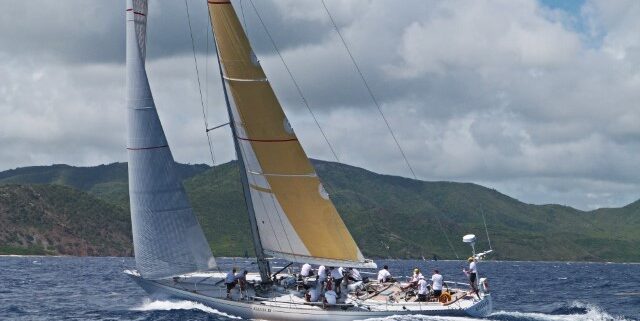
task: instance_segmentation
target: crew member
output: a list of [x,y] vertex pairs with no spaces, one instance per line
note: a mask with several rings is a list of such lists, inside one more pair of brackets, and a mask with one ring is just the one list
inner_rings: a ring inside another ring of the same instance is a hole
[[327,276],[326,268],[324,265],[320,265],[317,272],[318,276],[317,279],[318,285],[322,286],[322,284],[325,280],[326,282]]
[[411,278],[410,278],[407,286],[401,288],[404,290],[406,290],[410,288],[415,288],[418,286],[418,282],[420,278],[420,276],[423,276],[419,269],[416,267],[413,272],[413,274]]
[[388,266],[386,265],[384,265],[382,270],[381,270],[378,272],[377,281],[381,283],[387,282],[391,282],[394,280],[393,279],[389,271],[388,270]]
[[357,282],[362,281],[363,281],[363,279],[358,270],[354,268],[348,268],[347,273],[347,277],[349,281]]
[[235,281],[240,287],[241,300],[244,299],[244,295],[246,288],[247,281],[246,277],[248,273],[248,271],[247,270],[243,270],[243,271],[235,275],[234,278]]
[[224,284],[225,283],[227,291],[227,298],[229,298],[230,300],[231,296],[230,291],[235,287],[236,283],[235,275],[236,271],[236,268],[234,268],[230,271],[232,272],[227,273]]
[[469,278],[469,280],[471,288],[474,293],[477,293],[477,287],[476,283],[477,277],[477,266],[474,257],[470,257],[468,258],[469,266],[469,270],[464,269],[465,275],[466,273]]
[[418,289],[418,294],[417,301],[421,302],[425,302],[427,301],[428,289],[428,284],[423,275],[421,274],[420,273],[419,278],[417,283]]
[[313,272],[312,267],[310,264],[306,263],[302,265],[300,272],[300,276],[303,278],[307,278],[311,276],[313,276]]
[[338,295],[334,289],[334,286],[333,277],[330,276],[327,278],[326,289],[323,295],[323,307],[327,308],[326,307],[326,304],[336,304],[337,302]]
[[336,267],[329,267],[330,273],[335,285],[335,290],[338,295],[338,297],[341,293],[341,284],[343,280],[344,275],[344,271],[342,267],[334,268]]
[[443,277],[436,268],[435,270],[434,268],[431,280],[432,283],[433,295],[435,298],[439,298],[442,293],[443,287]]

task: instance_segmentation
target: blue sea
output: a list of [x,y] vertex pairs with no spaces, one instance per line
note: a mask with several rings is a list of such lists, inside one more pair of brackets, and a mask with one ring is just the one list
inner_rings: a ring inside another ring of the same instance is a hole
[[[12,256],[0,257],[0,320],[107,320],[111,321],[140,320],[152,321],[171,320],[231,320],[233,319],[199,303],[184,301],[152,301],[121,271],[135,267],[133,258],[100,258]],[[640,320],[640,264],[571,263],[563,262],[502,262],[488,261],[479,263],[480,274],[489,278],[495,310],[488,320],[515,321]],[[395,276],[408,275],[415,265],[426,271],[437,267],[447,280],[464,282],[463,261],[423,261],[392,260],[378,261],[378,265],[387,264]],[[224,258],[217,261],[224,268],[234,265],[239,267],[252,266],[249,260]],[[469,318],[415,317],[390,317],[382,320],[474,320]]]

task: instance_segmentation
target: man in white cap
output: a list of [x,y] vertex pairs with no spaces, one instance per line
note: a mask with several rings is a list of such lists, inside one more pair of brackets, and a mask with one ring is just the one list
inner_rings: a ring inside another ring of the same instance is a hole
[[423,275],[421,273],[419,276],[418,284],[417,282],[418,288],[418,294],[417,301],[421,302],[425,302],[427,301],[428,291],[428,284]]
[[469,266],[469,270],[464,269],[463,271],[469,278],[470,285],[472,289],[473,293],[477,293],[477,287],[476,283],[477,277],[477,269],[476,262],[474,257],[470,257],[468,258]]

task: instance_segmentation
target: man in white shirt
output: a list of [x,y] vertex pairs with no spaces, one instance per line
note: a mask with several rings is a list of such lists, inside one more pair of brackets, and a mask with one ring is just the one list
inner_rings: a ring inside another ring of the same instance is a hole
[[428,284],[423,275],[420,275],[419,278],[417,285],[418,287],[418,294],[417,301],[422,302],[423,302],[427,301],[428,289]]
[[236,274],[236,268],[233,268],[231,272],[228,272],[225,278],[225,283],[227,291],[227,298],[229,298],[230,300],[231,296],[230,291],[235,287],[236,283],[235,272]]
[[316,302],[319,300],[320,296],[320,294],[317,288],[310,288],[308,291],[306,296],[305,296],[308,302]]
[[324,265],[320,265],[318,268],[318,278],[317,276],[318,285],[322,285],[323,282],[326,281],[327,277],[326,268]]
[[476,282],[477,278],[477,266],[474,257],[469,257],[467,262],[470,262],[469,266],[469,270],[463,270],[467,275],[469,278],[470,285],[474,293],[477,293],[477,286]]
[[381,270],[378,272],[377,281],[381,283],[387,282],[391,282],[394,280],[393,279],[389,271],[388,270],[388,266],[386,265],[384,265],[382,270]]
[[436,268],[435,270],[434,268],[431,280],[432,283],[433,295],[436,299],[437,298],[442,294],[443,286],[443,277]]
[[363,281],[362,277],[357,269],[353,268],[348,268],[347,274],[348,276],[348,280],[355,282]]
[[300,271],[300,275],[303,277],[307,277],[312,276],[313,272],[312,271],[312,267],[310,264],[306,263],[304,264],[303,264]]
[[341,285],[344,275],[344,271],[342,267],[334,268],[336,267],[329,267],[330,273],[335,285],[335,290],[338,295],[338,297],[341,293]]

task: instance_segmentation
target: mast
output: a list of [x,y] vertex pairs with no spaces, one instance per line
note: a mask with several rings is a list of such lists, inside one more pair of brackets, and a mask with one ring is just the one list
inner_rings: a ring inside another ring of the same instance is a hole
[[216,56],[222,85],[226,108],[228,113],[230,127],[238,165],[241,184],[243,190],[243,194],[250,222],[251,234],[259,270],[261,277],[262,283],[271,282],[271,276],[270,266],[265,254],[261,241],[252,199],[250,193],[247,173],[239,143],[236,131],[236,127],[231,106],[221,62],[215,35],[215,30],[213,30],[214,43],[216,51]]

